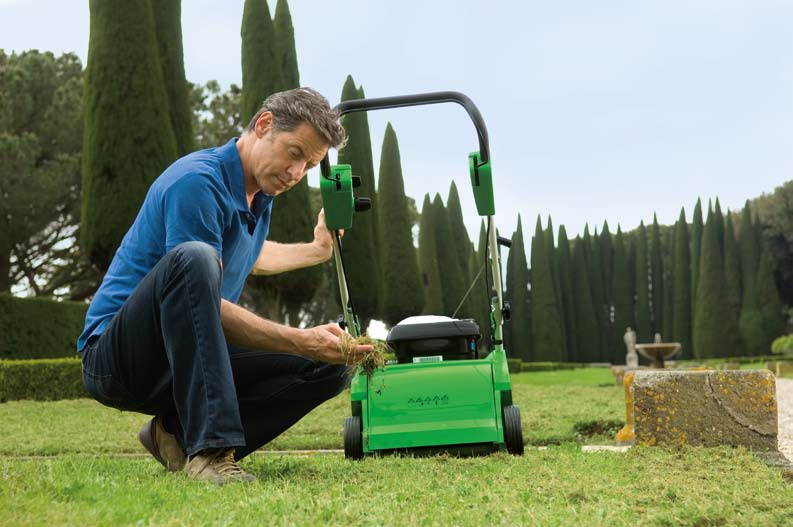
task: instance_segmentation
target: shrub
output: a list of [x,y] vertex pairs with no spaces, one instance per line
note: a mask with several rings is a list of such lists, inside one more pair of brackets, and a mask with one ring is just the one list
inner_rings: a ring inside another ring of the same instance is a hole
[[520,373],[522,370],[522,364],[521,359],[517,358],[508,358],[508,369],[510,373]]
[[61,358],[59,359],[8,360],[0,360],[0,402],[23,399],[42,400],[54,400],[80,398],[89,396],[83,387],[82,378],[81,361],[77,358]]
[[36,298],[19,298],[8,295],[0,295],[0,359],[23,359],[69,357],[76,357],[76,340],[83,327],[87,308],[87,304],[75,302],[60,302],[48,299]]
[[793,353],[793,335],[786,335],[777,338],[773,341],[771,346],[771,350],[773,354],[782,354],[787,355]]
[[570,370],[585,367],[585,364],[579,363],[553,362],[547,361],[549,362],[523,362],[522,364],[521,371],[528,372],[564,370]]

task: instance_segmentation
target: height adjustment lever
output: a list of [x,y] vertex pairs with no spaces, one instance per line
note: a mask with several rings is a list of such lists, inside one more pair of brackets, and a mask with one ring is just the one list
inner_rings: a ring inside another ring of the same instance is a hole
[[359,187],[361,184],[361,178],[360,176],[352,175],[351,178],[352,183],[352,187],[355,188]]

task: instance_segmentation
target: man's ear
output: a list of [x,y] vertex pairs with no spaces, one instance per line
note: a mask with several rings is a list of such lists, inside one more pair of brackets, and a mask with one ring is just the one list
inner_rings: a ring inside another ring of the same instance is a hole
[[271,112],[263,112],[256,121],[255,128],[256,135],[259,137],[262,137],[272,130],[273,124],[273,116]]

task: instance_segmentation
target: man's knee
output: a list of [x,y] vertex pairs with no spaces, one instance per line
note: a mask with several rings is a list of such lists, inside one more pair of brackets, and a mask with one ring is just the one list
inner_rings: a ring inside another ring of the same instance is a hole
[[214,277],[220,278],[222,271],[222,264],[217,251],[210,245],[204,242],[198,241],[189,241],[177,245],[172,251],[173,257],[190,269],[201,273],[205,275],[209,278]]
[[327,365],[325,367],[327,372],[326,375],[328,392],[325,394],[327,399],[333,398],[349,386],[350,381],[354,371],[350,367],[343,365]]

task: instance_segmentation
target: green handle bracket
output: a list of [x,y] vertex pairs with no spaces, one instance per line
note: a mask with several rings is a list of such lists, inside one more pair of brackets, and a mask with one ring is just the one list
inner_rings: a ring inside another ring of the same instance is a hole
[[469,154],[469,166],[471,182],[478,214],[481,216],[491,216],[495,214],[495,209],[493,184],[490,160],[482,163],[479,151]]
[[355,200],[353,192],[352,172],[350,164],[331,165],[330,178],[320,177],[320,187],[325,215],[325,221],[329,230],[348,229],[352,228],[352,221],[355,210]]

